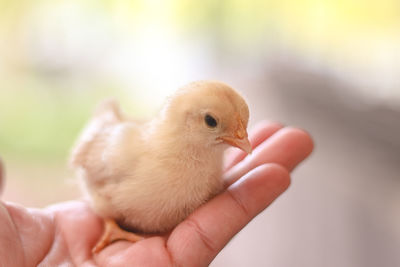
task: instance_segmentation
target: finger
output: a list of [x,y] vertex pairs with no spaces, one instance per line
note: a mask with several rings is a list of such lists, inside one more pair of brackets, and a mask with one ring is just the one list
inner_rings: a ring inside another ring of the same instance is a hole
[[233,167],[224,174],[224,180],[227,186],[231,184],[248,172],[256,167],[266,163],[278,163],[290,171],[291,171],[313,151],[313,143],[309,134],[302,130],[295,128],[286,127],[278,131],[258,146],[256,148],[251,155],[240,162]]
[[8,207],[0,201],[0,241],[0,266],[24,266],[26,260],[24,254],[25,254],[18,230],[11,214]]
[[290,180],[288,171],[284,168],[276,164],[265,164],[253,170],[230,187],[226,191],[195,211],[189,218],[177,226],[167,242],[167,246],[170,251],[174,262],[179,266],[206,266],[229,241],[232,237],[244,227],[247,223],[270,204],[288,187]]
[[[41,261],[52,246],[55,234],[55,229],[52,218],[51,216],[39,209],[27,208],[14,203],[4,203],[8,213],[8,219],[13,223],[12,232],[9,232],[8,225],[4,225],[0,223],[2,229],[4,226],[8,233],[4,238],[6,239],[0,238],[1,242],[0,243],[4,242],[10,246],[2,248],[6,251],[13,251],[16,245],[21,247],[23,254],[22,258],[13,256],[15,261],[16,259],[25,261],[25,264],[33,264]],[[10,243],[7,242],[7,236],[9,234],[16,235],[13,237],[14,241]],[[13,264],[9,266],[22,266],[24,265]]]
[[[252,145],[253,150],[256,147],[283,127],[281,123],[264,121],[257,124],[251,131],[249,135],[249,140]],[[225,159],[225,170],[227,170],[245,158],[248,154],[243,151],[235,148],[232,148],[227,151]]]
[[54,205],[46,208],[47,213],[54,214],[54,221],[58,228],[57,235],[55,239],[56,245],[52,245],[58,249],[56,250],[51,250],[47,256],[48,260],[55,258],[61,253],[68,253],[74,261],[80,264],[92,258],[92,253],[91,251],[101,235],[102,227],[102,221],[98,216],[97,217],[86,203],[79,201],[71,201]]

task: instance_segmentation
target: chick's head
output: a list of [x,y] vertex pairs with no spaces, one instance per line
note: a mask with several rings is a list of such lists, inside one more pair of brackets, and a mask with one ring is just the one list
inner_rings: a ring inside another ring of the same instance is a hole
[[168,118],[173,118],[182,131],[186,131],[186,137],[190,139],[194,142],[200,142],[209,146],[215,146],[221,144],[228,144],[239,148],[251,154],[251,146],[248,139],[247,128],[249,117],[249,110],[245,101],[237,92],[227,85],[220,82],[210,81],[200,81],[191,83],[179,89],[170,99],[165,111]]

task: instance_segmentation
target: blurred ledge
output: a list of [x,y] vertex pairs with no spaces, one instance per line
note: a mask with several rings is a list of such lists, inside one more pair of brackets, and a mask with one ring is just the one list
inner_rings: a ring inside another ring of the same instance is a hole
[[388,146],[393,146],[394,149],[400,149],[400,102],[391,101],[393,102],[384,101],[362,94],[360,89],[339,77],[327,68],[322,68],[318,69],[312,68],[298,62],[282,61],[277,60],[269,66],[267,75],[270,83],[274,86],[277,97],[282,98],[286,109],[290,109],[290,111],[302,110],[305,116],[309,116],[318,115],[341,124],[340,130],[345,128],[356,131],[367,137],[373,138]]

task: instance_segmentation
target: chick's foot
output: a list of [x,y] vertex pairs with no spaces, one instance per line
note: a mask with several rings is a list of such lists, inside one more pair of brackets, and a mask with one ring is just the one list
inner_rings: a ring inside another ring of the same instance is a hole
[[117,223],[114,220],[110,219],[104,219],[104,231],[102,236],[95,246],[92,250],[93,253],[97,253],[99,252],[104,248],[113,242],[119,240],[124,240],[132,242],[136,242],[145,238],[141,236],[121,229]]

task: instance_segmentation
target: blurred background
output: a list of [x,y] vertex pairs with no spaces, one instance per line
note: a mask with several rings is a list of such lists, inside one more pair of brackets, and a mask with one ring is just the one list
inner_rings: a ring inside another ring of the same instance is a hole
[[193,80],[212,79],[224,81],[240,91],[248,101],[251,113],[251,126],[263,118],[305,128],[314,138],[316,148],[312,156],[293,173],[293,182],[288,191],[244,229],[217,257],[210,266],[363,266],[400,266],[400,96],[400,2],[396,0],[327,0],[281,1],[209,0],[200,1],[178,0],[159,1],[153,0],[36,0],[0,0],[0,154],[6,164],[7,180],[2,200],[15,201],[32,207],[43,207],[54,202],[78,198],[80,194],[66,163],[69,151],[96,104],[103,99],[111,97],[119,100],[126,111],[139,118],[147,118],[156,113],[165,97],[178,87]]

